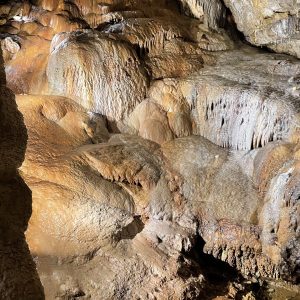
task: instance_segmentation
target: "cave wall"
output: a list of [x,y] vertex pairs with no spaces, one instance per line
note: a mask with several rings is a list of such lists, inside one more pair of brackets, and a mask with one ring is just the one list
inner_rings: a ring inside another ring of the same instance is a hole
[[[160,299],[196,299],[209,293],[244,295],[252,283],[229,282],[227,277],[215,288],[197,256],[205,254],[231,268],[243,279],[299,283],[299,179],[300,175],[299,94],[300,62],[294,57],[271,52],[259,46],[272,47],[274,27],[279,33],[289,21],[293,30],[298,7],[279,0],[272,6],[270,1],[222,1],[184,0],[180,1],[130,0],[84,1],[39,0],[8,2],[0,8],[0,36],[7,81],[2,67],[1,117],[3,204],[3,265],[7,274],[3,281],[4,298],[38,299],[43,297],[40,283],[24,239],[24,232],[48,298],[134,299],[156,297]],[[243,35],[233,37],[235,23]],[[277,52],[298,55],[293,52],[276,48]],[[17,110],[13,93],[24,120]],[[256,31],[256,20],[263,31]],[[227,287],[235,284],[234,293]],[[268,14],[260,16],[263,7]],[[198,246],[201,238],[204,245]]]
[[32,196],[30,190],[18,173],[18,169],[23,162],[26,149],[27,133],[23,118],[17,107],[14,94],[6,87],[6,83],[2,53],[0,51],[0,129],[1,133],[0,140],[0,243],[0,299],[44,299],[44,292],[26,241],[24,233],[27,228],[29,219],[31,215]]

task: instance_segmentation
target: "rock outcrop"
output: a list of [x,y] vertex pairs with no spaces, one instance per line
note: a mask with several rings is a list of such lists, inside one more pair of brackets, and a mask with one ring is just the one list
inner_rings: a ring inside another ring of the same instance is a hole
[[290,54],[300,58],[299,43],[300,32],[299,31],[300,18],[299,17],[300,5],[299,1],[288,0],[262,1],[256,1],[248,0],[244,1],[224,0],[224,2],[228,7],[232,13],[235,21],[239,30],[244,33],[247,40],[254,45],[263,47],[267,47],[277,52]]

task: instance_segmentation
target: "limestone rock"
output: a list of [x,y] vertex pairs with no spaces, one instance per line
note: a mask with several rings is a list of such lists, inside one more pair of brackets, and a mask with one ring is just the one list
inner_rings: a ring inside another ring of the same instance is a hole
[[182,28],[178,26],[173,22],[169,20],[148,18],[138,18],[134,19],[129,19],[110,26],[104,32],[112,33],[116,34],[119,38],[124,39],[128,41],[132,44],[137,46],[143,50],[150,53],[160,51],[163,47],[165,42],[175,38],[184,37],[188,37],[189,35],[185,28]]
[[4,52],[3,56],[5,61],[11,59],[20,49],[20,47],[18,43],[14,41],[11,37],[8,37],[1,41],[1,44],[2,52]]
[[19,45],[20,49],[14,54],[11,52],[7,55],[5,68],[7,76],[7,83],[9,88],[15,93],[38,93],[46,90],[47,86],[46,69],[50,44],[46,39],[34,35],[32,36],[20,36],[6,37],[3,41],[11,40],[15,39],[14,43]]
[[52,45],[52,51],[49,60],[47,72],[51,92],[58,95],[66,96],[74,100],[93,112],[102,114],[113,120],[120,120],[128,115],[138,103],[140,103],[145,95],[147,84],[145,73],[135,52],[125,44],[114,39],[109,36],[88,31],[71,33],[66,37],[57,45]]
[[[44,0],[15,1],[0,5],[0,37],[5,69],[1,70],[1,137],[0,188],[3,193],[0,208],[0,242],[1,264],[5,270],[0,299],[43,299],[35,264],[48,299],[275,299],[297,298],[299,291],[299,173],[300,147],[299,112],[300,64],[297,58],[249,46],[235,29],[235,22],[250,43],[297,56],[298,5],[291,1],[258,1],[150,0]],[[23,115],[28,134],[28,140],[21,116],[16,109],[13,94],[5,87],[5,72],[8,85],[16,95],[18,106]],[[29,250],[24,240],[25,229]],[[32,192],[32,215],[30,193],[28,186]]]
[[[275,209],[280,213],[273,222],[268,216],[277,216],[268,210],[275,208],[273,202],[282,197],[272,194],[280,169],[268,175],[270,186],[264,203],[260,200],[262,196],[251,181],[252,171],[245,174],[239,152],[231,153],[200,137],[187,137],[164,143],[160,152],[159,145],[136,137],[114,134],[109,141],[94,145],[85,131],[78,133],[86,127],[75,127],[74,119],[65,117],[77,111],[76,119],[81,118],[85,120],[88,116],[84,109],[70,100],[64,98],[23,96],[18,99],[29,133],[29,143],[22,174],[33,191],[33,213],[27,235],[31,250],[39,257],[47,255],[60,257],[62,263],[54,263],[52,271],[59,272],[59,282],[66,284],[67,276],[81,259],[85,262],[81,268],[99,283],[104,278],[92,274],[87,268],[95,269],[97,264],[107,257],[130,257],[122,262],[129,268],[142,268],[135,274],[156,285],[165,275],[172,281],[173,272],[179,272],[180,264],[175,267],[173,259],[194,248],[197,234],[201,235],[206,243],[205,251],[237,268],[246,276],[265,276],[270,277],[293,276],[296,264],[297,232],[292,230],[289,234],[279,235],[281,246],[280,250],[269,238],[270,227],[279,224],[284,233],[296,214],[291,212],[297,207],[296,201],[286,212],[281,206]],[[88,286],[84,278],[76,276],[73,283],[63,288],[56,287],[57,293],[64,295],[80,290],[95,297],[103,292],[101,284],[93,288]],[[118,297],[119,290],[113,285],[124,284],[127,272],[119,272],[120,266],[108,265],[106,276],[113,276],[111,289],[106,292],[108,297]],[[56,284],[43,270],[50,261],[41,259],[39,263],[40,273],[47,283],[47,289],[52,289]],[[159,264],[167,264],[167,269],[157,266],[157,282],[146,265],[154,259]],[[252,152],[248,164],[264,163],[266,158],[259,162],[263,149]],[[137,286],[134,280],[127,282],[128,290],[125,297],[134,297]],[[197,292],[201,294],[203,284],[201,279],[192,277],[188,279],[198,285]],[[150,252],[143,264],[136,256]],[[290,194],[287,186],[280,186],[280,192]],[[41,145],[48,152],[38,157]],[[172,257],[171,261],[163,263],[165,254]],[[184,293],[184,287],[176,289],[176,293]],[[296,178],[288,184],[294,189]],[[284,256],[287,252],[296,254],[289,258]],[[69,259],[75,255],[76,262]],[[68,128],[74,128],[71,135]]]
[[[151,99],[164,107],[165,111],[173,110],[175,105],[188,113],[193,124],[193,133],[201,135],[209,139],[218,145],[235,149],[248,150],[266,145],[269,141],[284,140],[294,140],[298,134],[299,114],[298,115],[299,106],[294,89],[290,89],[289,74],[299,74],[299,62],[288,57],[273,55],[265,55],[247,48],[241,52],[235,50],[229,57],[226,53],[218,55],[217,61],[214,66],[204,68],[188,77],[177,79],[165,79],[155,82],[148,93]],[[268,76],[272,77],[276,73],[276,79],[271,80],[266,83]],[[281,67],[292,65],[292,72],[287,71],[289,67]],[[256,59],[257,65],[253,66],[252,58]]]
[[156,104],[144,99],[144,101],[138,105],[130,116],[127,122],[128,126],[134,129],[134,131],[142,137],[153,141],[160,144],[173,139],[173,134],[168,124],[168,119],[166,113],[161,110]]
[[248,0],[241,2],[240,1],[224,0],[225,3],[233,14],[236,23],[239,30],[244,33],[247,40],[254,45],[268,47],[277,52],[290,54],[300,58],[299,45],[299,18],[298,14],[300,9],[300,4],[296,1],[289,0],[287,1],[278,0],[274,1],[254,1]]
[[197,18],[203,18],[206,25],[214,29],[217,29],[225,25],[226,16],[226,12],[224,4],[219,0],[206,1],[204,0],[181,0],[182,9],[186,12]]

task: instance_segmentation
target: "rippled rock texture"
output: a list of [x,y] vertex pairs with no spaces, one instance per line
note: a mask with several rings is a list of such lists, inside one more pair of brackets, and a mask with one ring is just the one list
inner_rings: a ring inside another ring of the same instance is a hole
[[[300,113],[300,63],[298,59],[298,4],[293,1],[143,0],[98,0],[37,0],[33,1],[10,1],[0,5],[0,35],[7,85],[13,92],[27,128],[28,140],[25,154],[26,132],[24,127],[13,127],[21,117],[17,112],[11,115],[3,133],[12,131],[12,135],[4,135],[3,158],[7,174],[13,174],[23,161],[20,174],[32,192],[32,213],[26,233],[26,239],[48,299],[287,299],[299,297],[300,221]],[[15,296],[9,292],[15,285],[12,280],[0,287],[7,299],[42,299],[42,290],[27,249],[28,265],[24,259],[24,268],[32,285],[26,284],[27,294]],[[23,202],[17,209],[20,235],[25,231],[30,212]],[[31,194],[21,182],[18,197]],[[5,178],[15,178],[14,187],[22,180],[3,173]],[[248,44],[270,48],[276,52],[253,47]],[[2,255],[4,264],[10,260]]]

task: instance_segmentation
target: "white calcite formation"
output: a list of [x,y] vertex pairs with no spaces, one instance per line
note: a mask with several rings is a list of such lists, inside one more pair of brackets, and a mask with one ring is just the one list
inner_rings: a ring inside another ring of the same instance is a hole
[[[119,120],[128,115],[139,102],[144,98],[146,91],[147,81],[145,73],[135,52],[125,44],[112,38],[104,34],[99,34],[92,32],[78,32],[67,36],[64,34],[62,38],[54,36],[55,45],[52,45],[47,72],[50,88],[52,94],[62,95],[73,99],[91,111],[104,115],[114,120]],[[55,42],[60,39],[59,43]]]
[[202,18],[204,22],[207,26],[212,28],[217,29],[225,25],[226,15],[226,8],[221,0],[213,0],[209,1],[203,0],[182,0],[181,3],[184,12],[190,14],[194,17],[200,19]]
[[[151,87],[149,93],[151,99],[163,107],[165,111],[170,112],[180,111],[184,107],[189,116],[190,121],[194,124],[192,133],[202,135],[220,146],[243,150],[249,150],[263,146],[272,141],[281,140],[293,140],[300,124],[299,115],[299,106],[296,91],[289,82],[290,78],[282,69],[281,64],[288,68],[290,65],[295,75],[299,73],[300,65],[297,60],[290,59],[274,55],[264,55],[247,48],[243,51],[236,51],[229,54],[218,55],[217,67],[206,67],[191,76],[180,79],[165,79],[155,82]],[[254,57],[255,64],[248,59]]]

